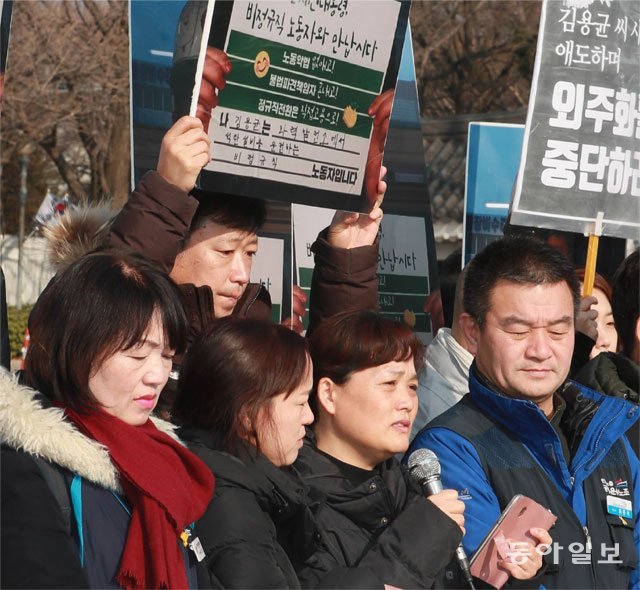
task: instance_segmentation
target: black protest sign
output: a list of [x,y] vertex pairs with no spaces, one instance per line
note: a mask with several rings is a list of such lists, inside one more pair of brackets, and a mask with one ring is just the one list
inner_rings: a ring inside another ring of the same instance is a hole
[[594,232],[596,219],[602,220],[602,235],[637,239],[640,220],[640,2],[623,0],[545,0],[542,12],[537,56],[519,176],[512,204],[511,223],[577,232]]

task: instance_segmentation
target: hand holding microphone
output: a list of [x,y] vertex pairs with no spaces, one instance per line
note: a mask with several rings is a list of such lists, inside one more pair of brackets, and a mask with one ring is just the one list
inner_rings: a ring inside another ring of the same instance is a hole
[[[408,458],[408,464],[410,475],[422,488],[426,496],[439,508],[454,520],[462,530],[464,535],[464,519],[463,514],[465,504],[458,500],[458,493],[454,490],[443,490],[442,483],[440,477],[441,468],[437,457],[433,451],[424,448],[415,450]],[[467,583],[471,589],[475,590],[467,556],[461,544],[456,548],[456,558]],[[462,508],[458,505],[462,503]]]
[[463,535],[466,533],[464,526],[465,519],[463,515],[465,508],[465,503],[458,499],[458,493],[456,490],[446,489],[428,497],[428,500],[435,504],[439,509],[456,522],[457,525],[461,528]]
[[419,484],[430,501],[457,523],[464,533],[464,516],[465,504],[459,500],[457,491],[449,489],[444,491],[440,477],[441,468],[437,457],[433,451],[423,448],[415,451],[409,456],[408,465],[412,479]]

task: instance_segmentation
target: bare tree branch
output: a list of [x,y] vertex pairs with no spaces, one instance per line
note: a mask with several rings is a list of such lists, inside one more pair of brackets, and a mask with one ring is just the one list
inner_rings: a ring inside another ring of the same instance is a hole
[[[97,2],[93,0],[76,0],[72,2],[18,2],[14,4],[3,108],[2,147],[2,162],[8,162],[16,148],[28,141],[40,147],[51,159],[63,181],[67,184],[72,200],[97,200],[111,196],[122,203],[128,192],[129,145],[128,130],[129,87],[128,72],[128,8],[126,2]],[[124,169],[126,174],[113,174],[111,168]]]
[[439,0],[413,3],[411,17],[414,50],[422,114],[433,117],[516,109],[526,105],[529,95],[541,5],[538,0]]

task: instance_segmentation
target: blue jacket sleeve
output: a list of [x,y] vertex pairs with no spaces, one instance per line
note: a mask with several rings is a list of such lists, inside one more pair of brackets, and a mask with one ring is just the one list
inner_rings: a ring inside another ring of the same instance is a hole
[[457,490],[461,499],[465,502],[465,534],[462,541],[464,548],[470,558],[500,515],[501,511],[498,501],[488,481],[478,455],[472,444],[449,429],[443,428],[431,428],[422,432],[414,439],[407,455],[419,448],[428,448],[436,454],[440,462],[443,488]]

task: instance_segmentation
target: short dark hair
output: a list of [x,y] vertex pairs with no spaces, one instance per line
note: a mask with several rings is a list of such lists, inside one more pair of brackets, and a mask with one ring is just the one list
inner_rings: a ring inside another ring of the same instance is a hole
[[172,409],[172,416],[180,425],[192,425],[215,431],[224,437],[226,448],[234,452],[245,440],[255,440],[258,451],[257,418],[262,409],[270,419],[270,399],[282,393],[291,394],[304,380],[310,369],[307,343],[304,338],[284,326],[270,322],[229,316],[215,321],[189,349],[180,372],[177,400]]
[[140,255],[129,251],[108,249],[87,254],[70,265],[53,279],[38,299],[29,317],[30,344],[26,358],[24,375],[26,383],[50,398],[77,411],[83,412],[97,408],[99,404],[89,389],[89,379],[100,364],[117,351],[127,349],[144,339],[155,312],[159,312],[167,346],[179,353],[184,351],[187,339],[187,320],[180,291],[163,272]]
[[420,372],[425,364],[425,346],[409,326],[371,311],[347,311],[328,318],[312,333],[309,344],[313,365],[314,391],[321,378],[327,377],[337,384],[344,384],[354,372],[382,365],[394,361],[405,361],[413,358],[416,371]]
[[632,355],[635,344],[635,333],[636,323],[640,313],[639,272],[640,248],[631,253],[619,266],[614,276],[612,297],[611,301],[614,320],[622,345],[622,351],[628,356]]
[[491,292],[499,281],[505,281],[521,285],[533,285],[566,283],[572,295],[574,306],[574,316],[578,309],[580,300],[579,283],[572,264],[560,251],[544,242],[527,236],[512,236],[492,242],[481,252],[475,256],[469,265],[464,285],[463,305],[465,312],[472,316],[479,326],[483,326],[489,309]]
[[266,206],[265,201],[256,198],[206,191],[195,189],[192,193],[200,203],[191,222],[190,233],[201,227],[207,222],[213,222],[231,229],[244,231],[255,234],[264,224],[266,216]]

